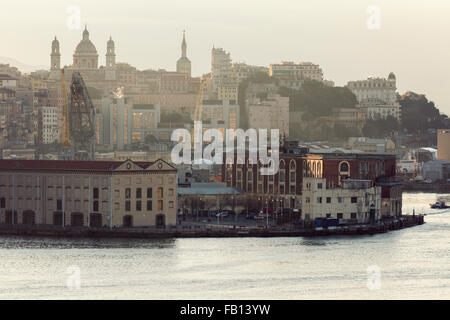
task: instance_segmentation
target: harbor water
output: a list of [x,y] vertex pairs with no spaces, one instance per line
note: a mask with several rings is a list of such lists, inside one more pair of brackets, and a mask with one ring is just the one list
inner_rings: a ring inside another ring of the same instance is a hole
[[450,209],[430,209],[430,203],[434,203],[440,195],[429,193],[405,193],[403,197],[403,213],[426,214],[424,225],[371,236],[352,236],[309,238],[216,238],[148,240],[124,239],[73,239],[0,237],[0,299],[243,299],[450,299]]

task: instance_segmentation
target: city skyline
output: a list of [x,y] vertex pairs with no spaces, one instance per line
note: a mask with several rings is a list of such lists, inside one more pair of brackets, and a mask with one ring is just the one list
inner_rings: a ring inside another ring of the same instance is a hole
[[[28,22],[14,28],[7,28],[13,21],[13,15],[3,15],[0,24],[9,45],[4,47],[0,55],[31,65],[48,65],[51,41],[56,34],[61,43],[62,65],[70,65],[74,48],[86,23],[100,56],[99,64],[104,66],[104,55],[106,51],[106,42],[111,35],[116,43],[117,61],[129,63],[139,69],[159,69],[174,70],[181,51],[182,31],[186,30],[189,58],[192,62],[192,75],[197,76],[210,72],[210,51],[213,46],[220,47],[231,53],[232,61],[265,66],[283,61],[309,61],[319,64],[323,69],[325,78],[335,81],[337,86],[346,85],[347,81],[365,79],[369,76],[384,77],[391,71],[396,74],[398,81],[398,91],[401,95],[408,90],[425,94],[444,113],[450,113],[450,100],[445,91],[449,81],[446,76],[450,70],[446,57],[450,51],[450,43],[441,40],[441,33],[450,23],[445,20],[445,14],[450,11],[450,5],[443,1],[434,1],[436,7],[426,8],[418,1],[411,1],[405,9],[399,4],[382,1],[375,2],[349,1],[348,5],[337,6],[329,1],[294,5],[288,2],[252,2],[240,3],[238,8],[233,2],[221,7],[221,14],[211,15],[211,12],[218,12],[213,3],[201,1],[187,3],[179,1],[159,2],[152,7],[132,1],[124,7],[117,2],[101,5],[102,9],[82,0],[76,3],[67,2],[43,1],[55,9],[38,16],[31,14],[38,4],[21,1],[5,4],[3,13],[23,10],[24,2],[29,10],[23,12],[23,17]],[[381,11],[380,29],[369,29],[367,25],[367,8],[372,5],[378,6]],[[80,7],[80,29],[67,28],[68,8],[74,5]],[[36,37],[29,31],[31,25],[35,32],[49,37]],[[433,59],[429,58],[430,51],[422,48],[433,48]],[[404,41],[411,38],[412,34],[416,41]]]

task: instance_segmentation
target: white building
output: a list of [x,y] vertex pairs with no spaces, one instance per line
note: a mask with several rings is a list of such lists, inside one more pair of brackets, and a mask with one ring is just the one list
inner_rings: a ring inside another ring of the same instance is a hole
[[381,219],[381,187],[374,186],[372,180],[360,180],[348,179],[342,181],[342,186],[331,187],[327,186],[326,179],[303,177],[302,202],[302,218],[306,220],[313,220],[317,218],[333,218],[356,223],[366,223],[370,221],[370,208],[372,204],[375,208],[376,220]]
[[390,115],[400,120],[400,105],[397,101],[396,92],[396,76],[391,72],[388,76],[388,78],[380,78],[370,77],[365,80],[352,81],[348,82],[347,87],[354,93],[361,108],[366,110],[368,119],[385,118]]
[[369,98],[361,101],[360,106],[361,110],[364,110],[367,116],[367,119],[375,120],[378,119],[386,119],[389,115],[399,120],[401,119],[401,105],[397,102],[390,103],[384,101],[377,98]]
[[366,99],[378,99],[385,102],[390,103],[394,103],[396,100],[396,79],[395,75],[391,72],[387,78],[380,78],[370,77],[365,80],[352,81],[348,82],[347,86],[355,95],[359,103]]
[[232,73],[233,79],[237,81],[239,83],[243,80],[249,77],[258,72],[267,74],[269,73],[269,69],[267,67],[259,66],[248,65],[244,63],[233,63],[232,66]]
[[59,137],[60,129],[58,118],[59,118],[58,107],[44,106],[40,108],[42,123],[42,142],[45,144],[50,144],[56,141],[58,141]]
[[308,62],[301,62],[297,64],[293,62],[283,62],[280,64],[271,64],[269,67],[269,76],[293,81],[301,82],[305,80],[313,80],[321,82],[323,81],[323,74],[322,70],[319,65]]
[[211,55],[211,89],[213,93],[217,94],[218,87],[220,84],[229,83],[233,81],[233,76],[232,65],[230,55],[231,54],[226,52],[221,48],[212,48]]
[[249,128],[260,129],[279,129],[279,135],[289,137],[289,97],[283,97],[277,94],[269,94],[267,99],[260,102],[258,98],[247,106],[248,122]]
[[16,88],[17,86],[17,79],[7,74],[0,74],[0,87],[12,88]]

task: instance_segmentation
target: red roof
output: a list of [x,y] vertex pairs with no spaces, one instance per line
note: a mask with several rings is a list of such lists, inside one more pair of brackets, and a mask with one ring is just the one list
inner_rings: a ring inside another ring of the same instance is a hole
[[[126,161],[87,161],[65,160],[21,160],[0,160],[0,170],[12,170],[16,169],[33,170],[60,170],[93,171],[113,171]],[[154,162],[133,162],[133,163],[138,165],[144,169],[150,166]]]

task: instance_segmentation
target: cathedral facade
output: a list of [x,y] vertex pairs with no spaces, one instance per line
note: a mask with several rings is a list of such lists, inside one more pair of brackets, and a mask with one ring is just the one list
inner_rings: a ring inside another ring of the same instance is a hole
[[[78,71],[82,74],[83,78],[87,85],[105,92],[115,91],[118,87],[124,87],[129,94],[147,94],[165,92],[169,89],[176,88],[175,93],[179,91],[187,92],[192,90],[196,91],[197,83],[191,77],[191,63],[187,56],[187,47],[184,30],[181,48],[181,56],[178,60],[176,66],[176,72],[170,72],[163,70],[147,70],[139,71],[134,67],[127,63],[116,63],[115,44],[111,37],[106,44],[105,65],[99,66],[99,55],[95,45],[89,38],[89,32],[85,26],[81,40],[76,47],[74,52],[72,65],[63,67],[65,76],[66,83],[70,83],[73,71]],[[60,44],[56,36],[51,45],[50,78],[54,80],[60,80],[61,76],[61,63]],[[195,88],[191,88],[193,83]]]

